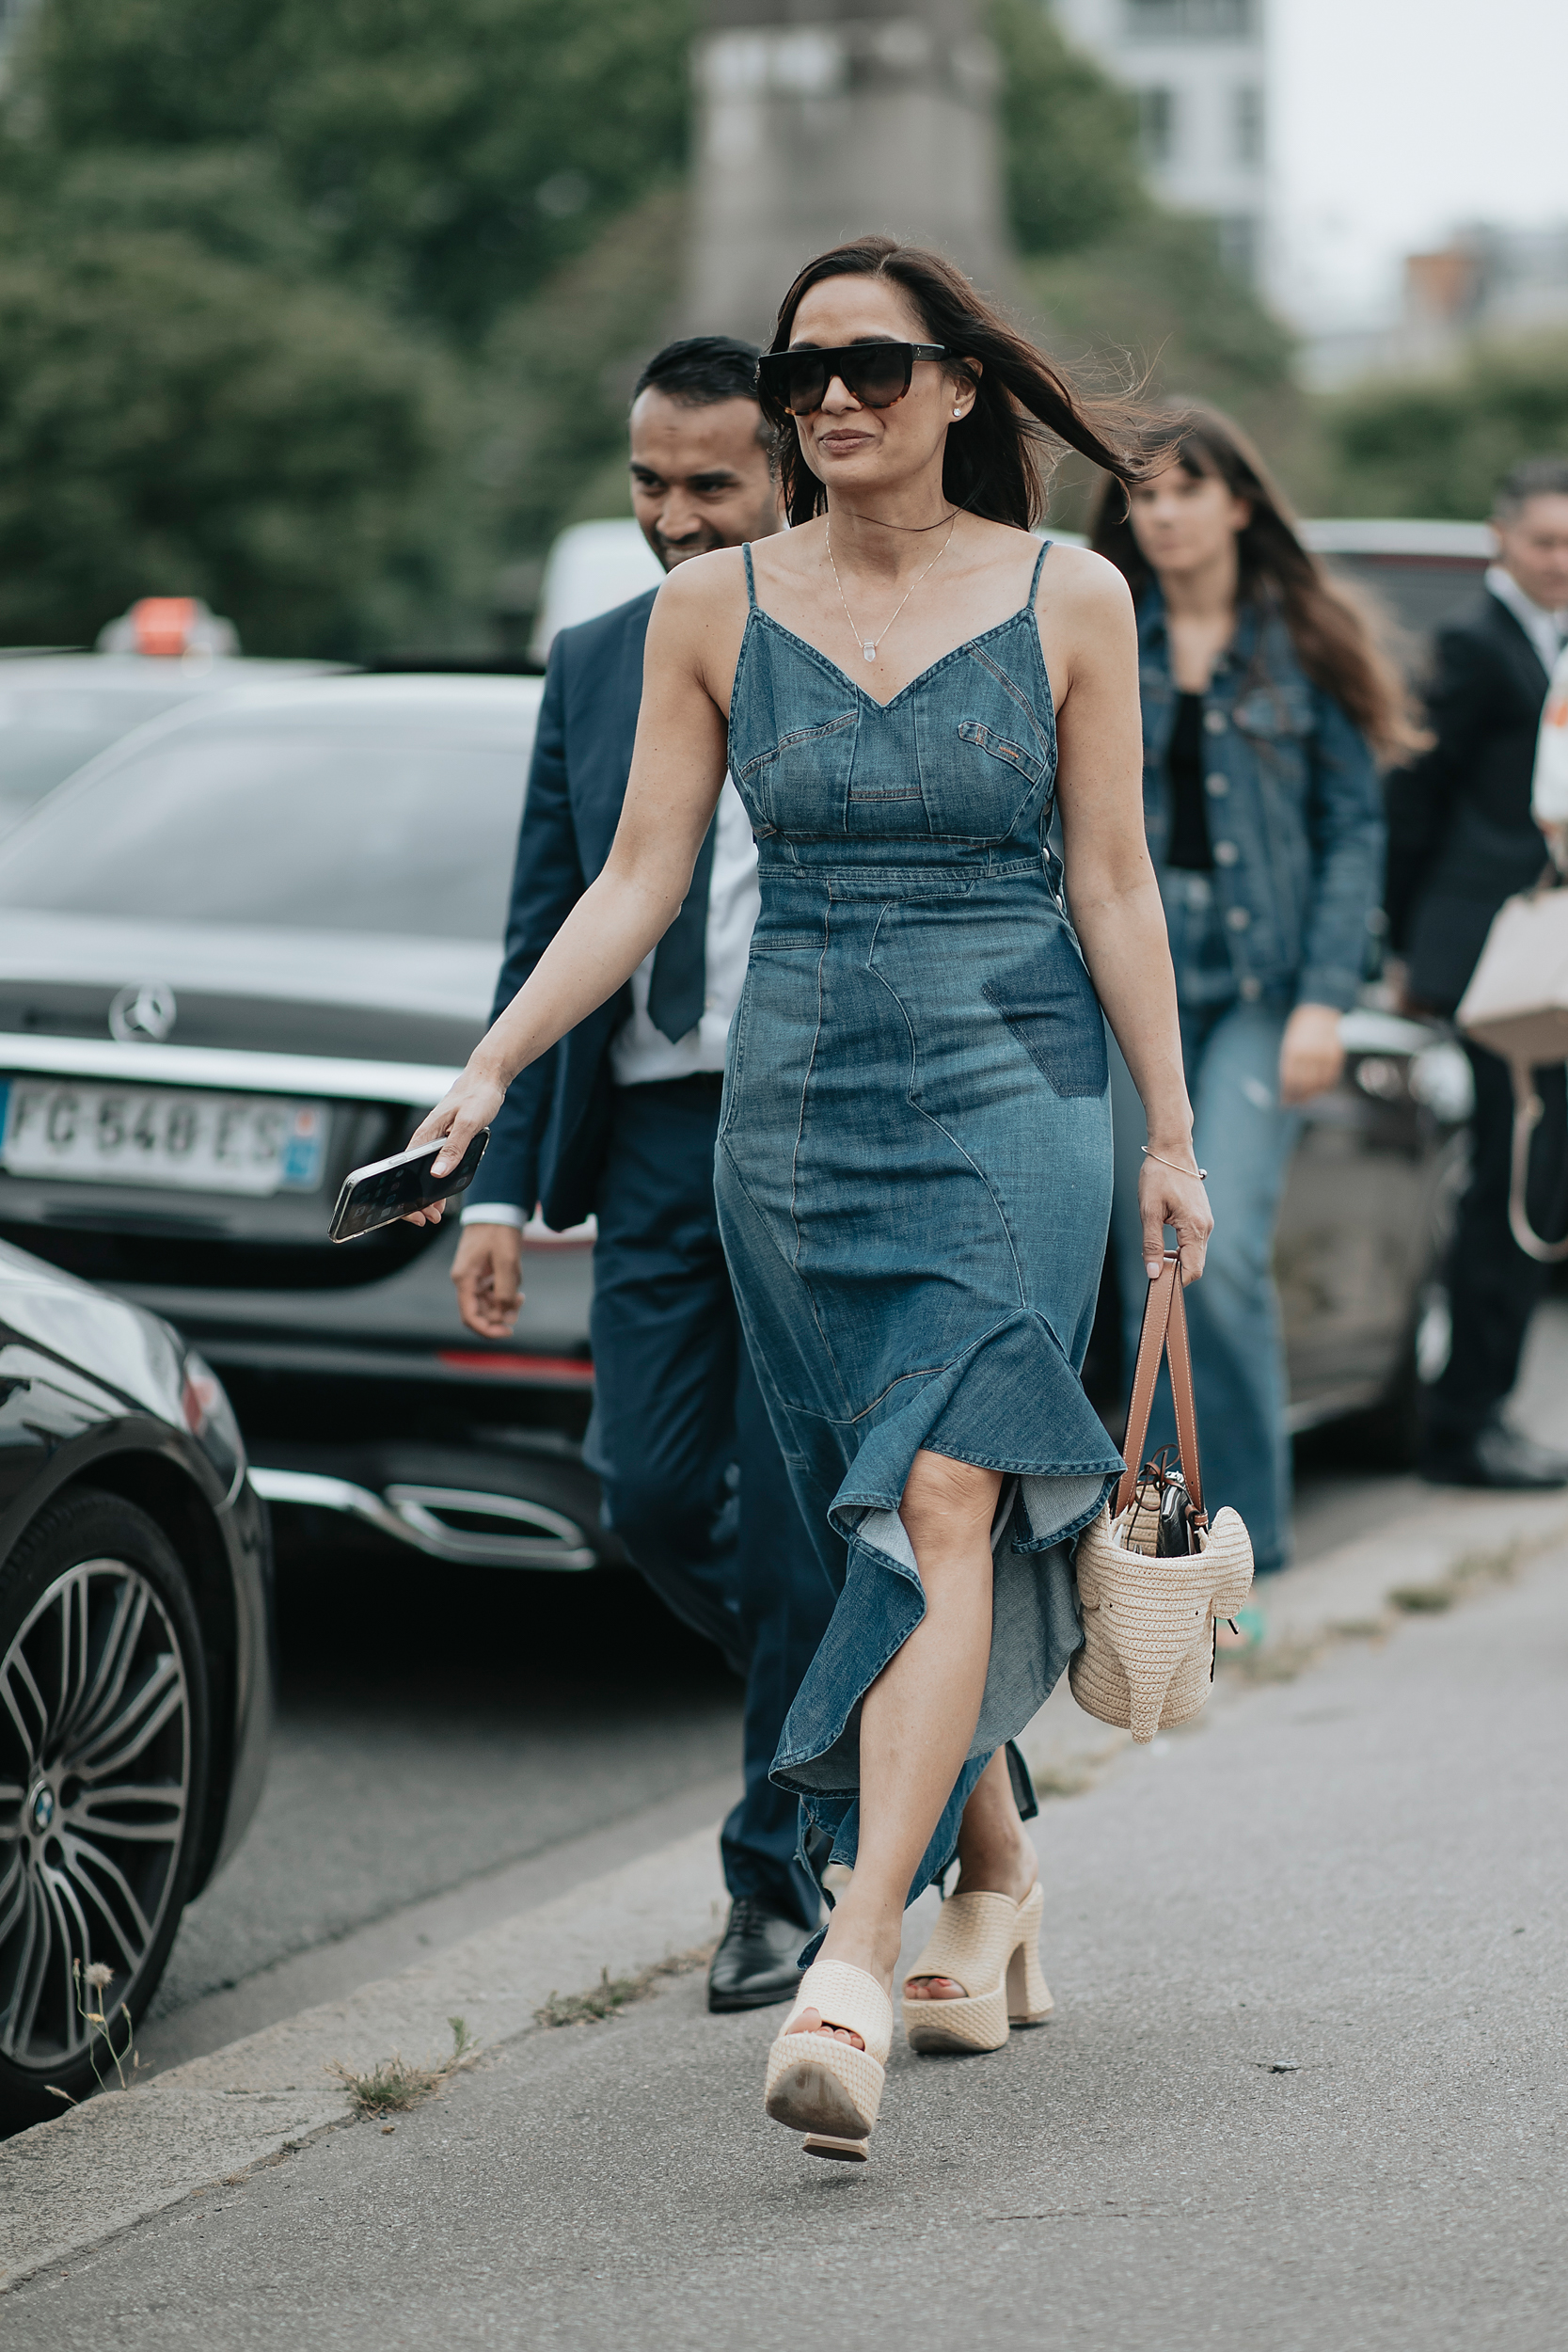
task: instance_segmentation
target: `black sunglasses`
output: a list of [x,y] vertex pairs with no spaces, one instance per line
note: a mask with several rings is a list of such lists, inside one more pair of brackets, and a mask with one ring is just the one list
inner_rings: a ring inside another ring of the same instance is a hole
[[820,409],[831,383],[836,376],[859,405],[879,410],[893,405],[909,391],[915,360],[937,360],[945,357],[945,346],[891,341],[825,348],[802,347],[763,354],[758,363],[758,392],[777,410],[800,417]]

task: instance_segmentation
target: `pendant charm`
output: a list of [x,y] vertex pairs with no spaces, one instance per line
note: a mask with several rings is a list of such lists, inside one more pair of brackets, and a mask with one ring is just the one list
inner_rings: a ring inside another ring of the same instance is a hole
[[864,658],[868,662],[875,660],[877,649],[876,644],[873,641],[867,640],[863,644],[863,650]]

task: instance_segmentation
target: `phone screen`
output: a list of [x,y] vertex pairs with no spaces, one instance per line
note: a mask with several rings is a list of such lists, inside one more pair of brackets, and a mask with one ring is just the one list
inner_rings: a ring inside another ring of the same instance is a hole
[[395,1221],[409,1210],[423,1207],[466,1190],[471,1184],[489,1138],[488,1128],[471,1138],[456,1169],[438,1179],[432,1174],[433,1163],[444,1146],[437,1141],[349,1172],[343,1183],[329,1229],[331,1240],[342,1242]]

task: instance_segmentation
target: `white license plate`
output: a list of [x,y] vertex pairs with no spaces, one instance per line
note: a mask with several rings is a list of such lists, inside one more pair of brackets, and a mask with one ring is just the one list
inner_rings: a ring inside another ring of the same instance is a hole
[[0,1079],[0,1166],[13,1175],[269,1197],[279,1191],[313,1191],[321,1182],[328,1127],[326,1104],[250,1094],[224,1094],[14,1076]]

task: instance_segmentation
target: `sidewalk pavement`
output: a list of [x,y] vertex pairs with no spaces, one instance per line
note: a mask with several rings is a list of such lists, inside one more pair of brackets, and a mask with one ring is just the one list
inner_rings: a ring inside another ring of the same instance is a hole
[[[873,2352],[959,2328],[986,2352],[1045,2326],[1068,2352],[1175,2347],[1556,2346],[1568,2267],[1560,2246],[1563,1866],[1568,1514],[1561,1500],[1449,1496],[1402,1525],[1270,1581],[1263,1647],[1227,1672],[1200,1725],[1137,1752],[1056,1694],[1025,1740],[1043,1781],[1087,1793],[1042,1809],[1047,1965],[1059,2017],[987,2061],[914,2060],[898,2042],[872,2164],[863,2173],[810,2164],[758,2111],[762,2056],[778,2016],[708,2020],[694,1975],[608,2023],[541,2030],[540,2004],[711,1941],[723,1902],[711,1832],[691,1836],[361,1991],[67,2114],[0,2147],[0,2262],[27,2345],[472,2344],[781,2349],[827,2318]],[[457,2014],[484,2045],[478,2063],[388,2132],[360,2121],[329,2066],[441,2055]],[[911,1915],[907,1960],[926,1934],[931,1896]]]

